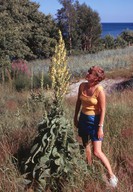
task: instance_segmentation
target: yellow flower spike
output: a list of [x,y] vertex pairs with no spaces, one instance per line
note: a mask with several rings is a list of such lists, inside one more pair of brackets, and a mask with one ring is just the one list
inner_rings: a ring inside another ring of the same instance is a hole
[[69,72],[67,62],[65,45],[64,41],[62,37],[61,31],[59,31],[59,41],[55,48],[55,53],[52,58],[51,63],[50,70],[50,74],[52,82],[52,87],[54,91],[55,98],[57,102],[57,103],[62,101],[65,94],[66,94],[69,84],[70,75]]

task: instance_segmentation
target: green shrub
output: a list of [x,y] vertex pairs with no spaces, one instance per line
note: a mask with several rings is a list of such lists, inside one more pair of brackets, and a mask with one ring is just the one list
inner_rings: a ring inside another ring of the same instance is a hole
[[115,40],[115,48],[125,48],[127,45],[127,43],[122,37],[118,36]]
[[30,79],[26,74],[22,74],[20,73],[13,81],[13,85],[16,90],[19,91],[24,90],[28,90],[30,87]]
[[105,49],[113,49],[114,47],[114,37],[110,35],[106,35],[104,38]]

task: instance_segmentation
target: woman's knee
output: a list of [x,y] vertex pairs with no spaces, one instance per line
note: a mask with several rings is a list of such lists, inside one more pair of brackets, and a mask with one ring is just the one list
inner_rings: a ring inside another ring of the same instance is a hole
[[94,150],[94,154],[95,156],[100,158],[102,153],[102,151],[100,150]]

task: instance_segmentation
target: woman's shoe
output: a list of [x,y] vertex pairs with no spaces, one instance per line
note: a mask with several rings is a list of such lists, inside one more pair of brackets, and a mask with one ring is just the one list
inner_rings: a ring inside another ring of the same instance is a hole
[[114,175],[112,176],[111,177],[109,180],[110,185],[115,188],[116,187],[117,187],[118,182],[118,178]]

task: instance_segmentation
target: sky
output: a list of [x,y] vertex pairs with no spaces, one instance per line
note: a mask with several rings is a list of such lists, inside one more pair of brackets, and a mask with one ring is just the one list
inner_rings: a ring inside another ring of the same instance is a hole
[[[107,22],[127,22],[133,22],[133,0],[79,0],[80,5],[81,4],[84,3],[90,7],[93,9],[91,10],[97,11],[101,19],[101,21],[102,23]],[[47,14],[51,14],[54,18],[57,11],[57,10],[61,8],[63,6],[57,1],[59,0],[31,0],[31,1],[39,3],[40,6],[39,11],[40,11],[47,15]]]

